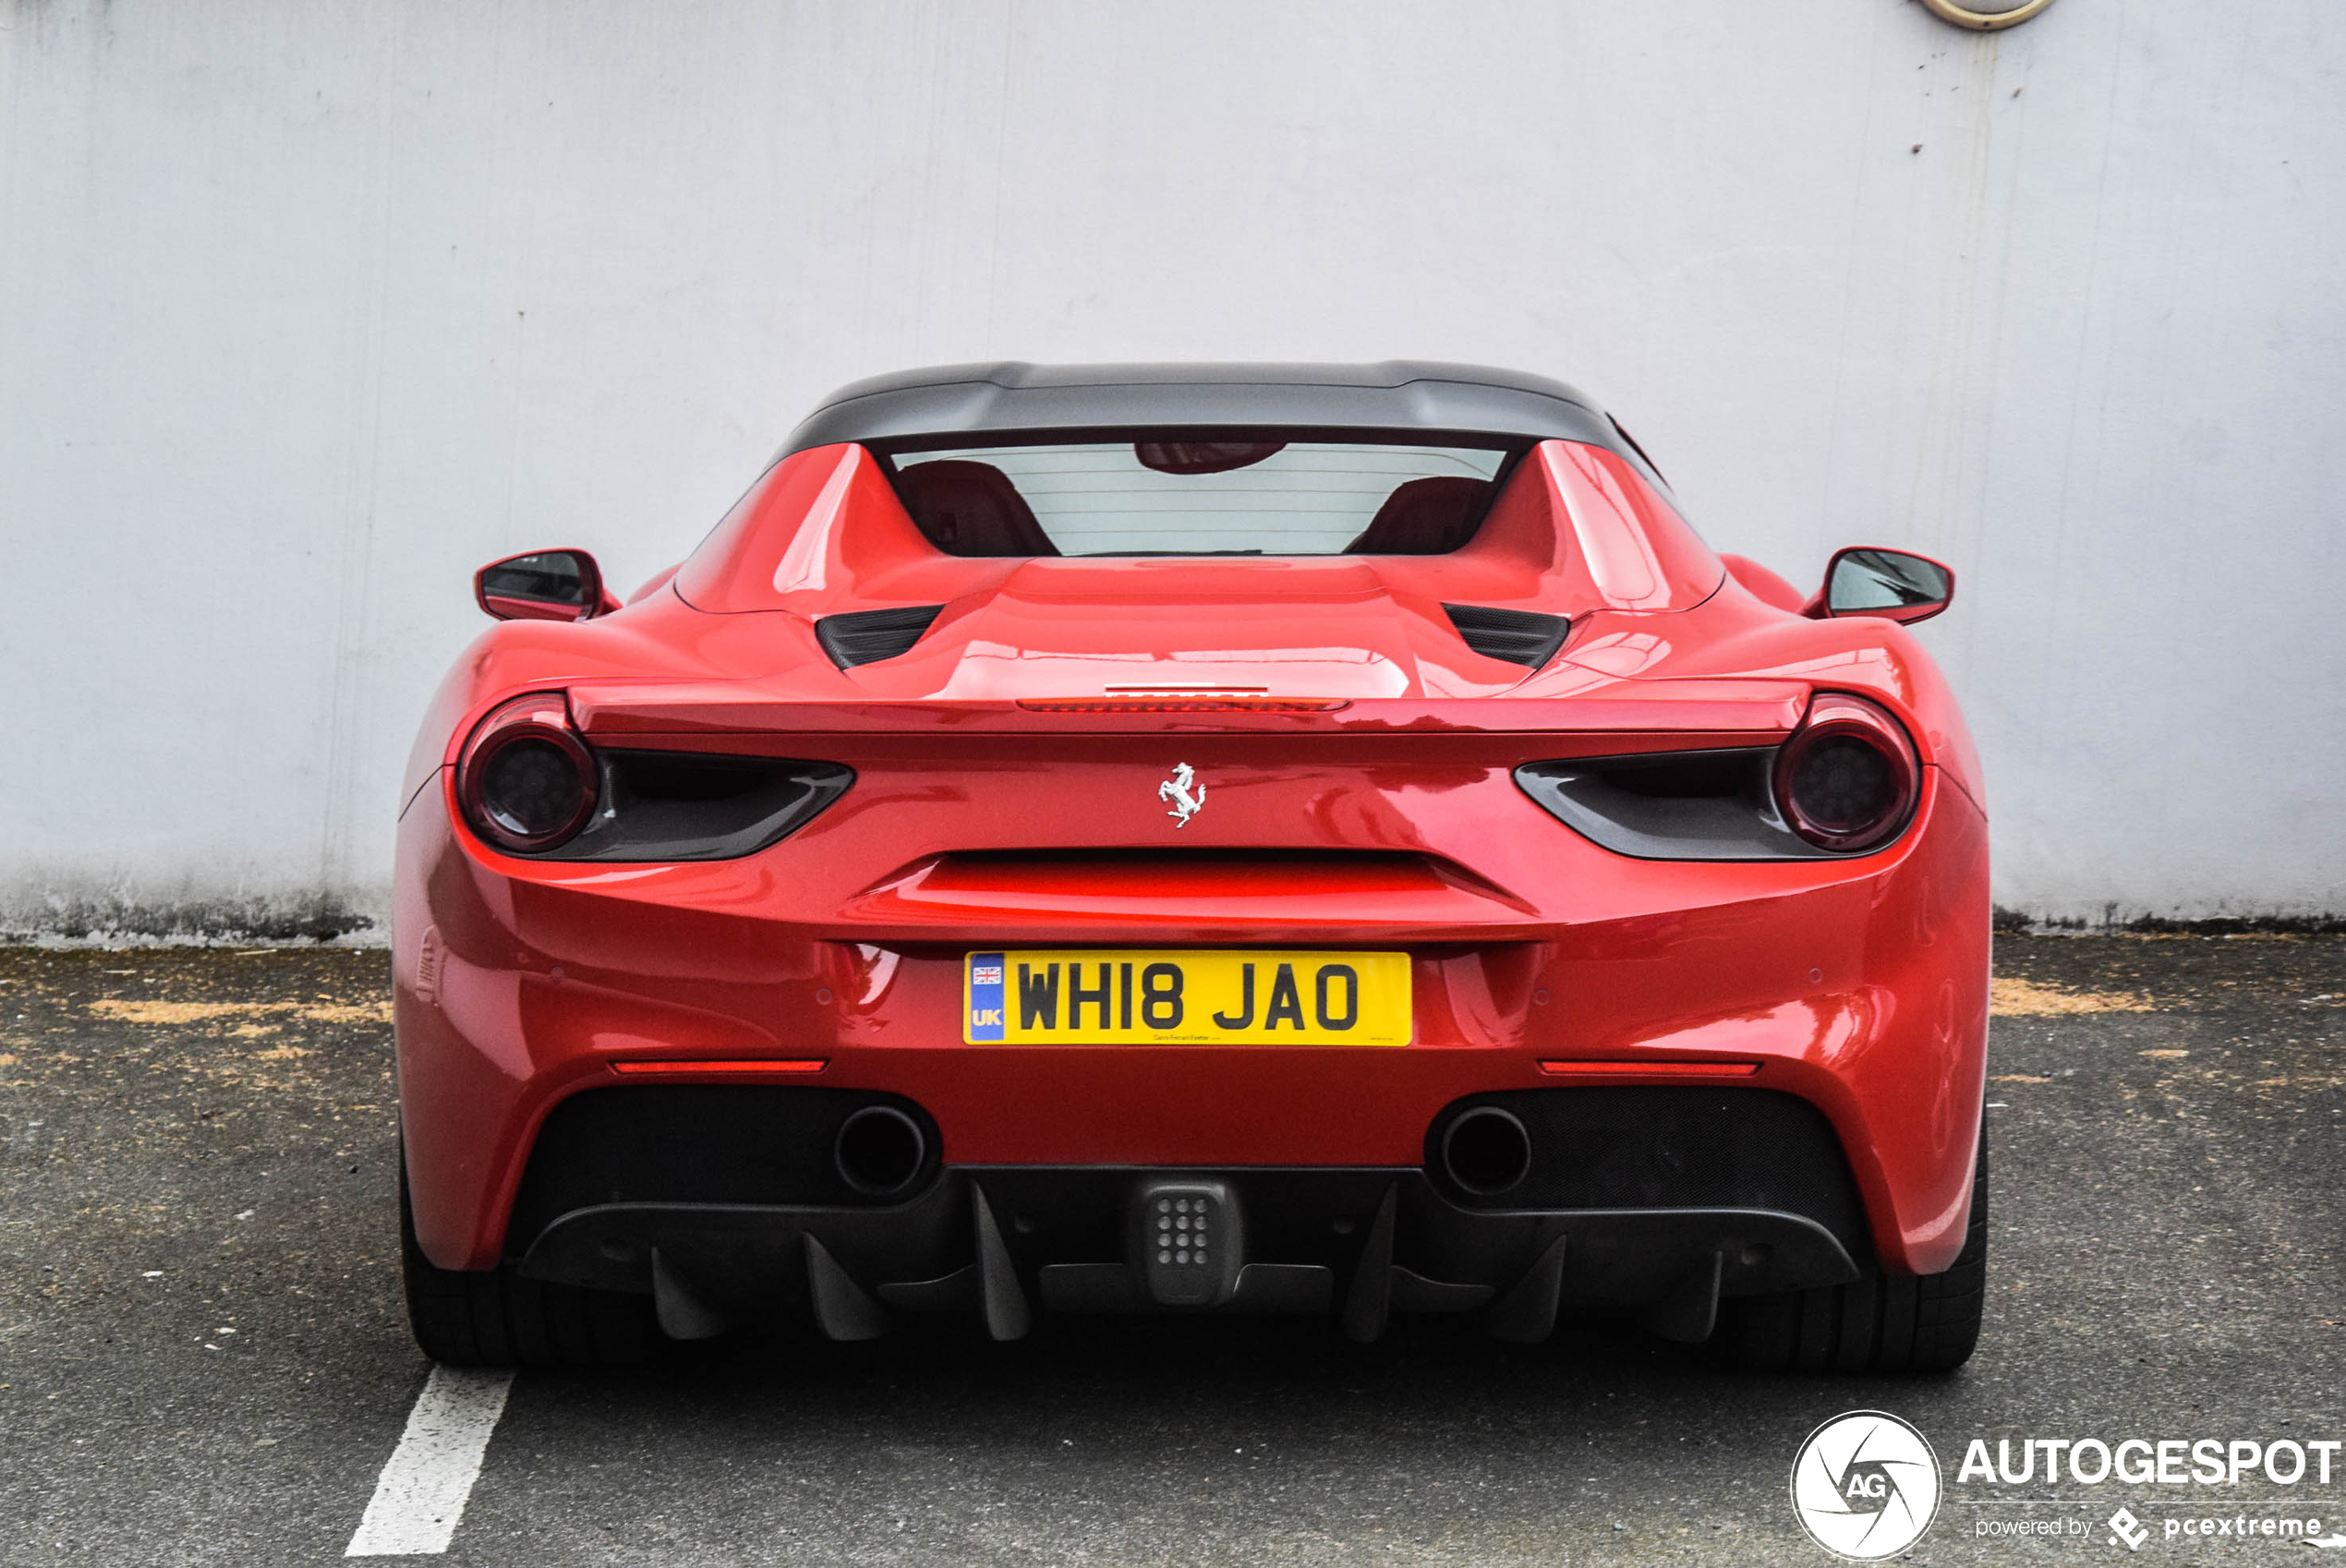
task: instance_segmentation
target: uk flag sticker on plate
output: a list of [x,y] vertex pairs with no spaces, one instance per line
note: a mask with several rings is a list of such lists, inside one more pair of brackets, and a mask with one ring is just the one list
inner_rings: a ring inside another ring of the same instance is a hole
[[966,969],[967,1040],[973,1042],[999,1042],[1004,1038],[1006,1007],[1004,980],[1005,955],[998,953],[969,954]]

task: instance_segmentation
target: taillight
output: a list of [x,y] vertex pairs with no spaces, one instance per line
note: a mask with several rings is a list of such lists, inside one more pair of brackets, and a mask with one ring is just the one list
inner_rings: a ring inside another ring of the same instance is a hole
[[1913,744],[1897,719],[1878,705],[1848,694],[1817,693],[1801,727],[1780,749],[1772,772],[1772,793],[1785,823],[1806,841],[1837,852],[1857,852],[1879,846],[1901,832],[1914,811],[1919,786],[1919,766]]
[[576,834],[592,817],[599,792],[599,771],[595,757],[571,726],[565,700],[561,693],[540,693],[516,698],[492,710],[478,726],[457,761],[457,796],[469,825],[493,846],[525,854],[554,848]]

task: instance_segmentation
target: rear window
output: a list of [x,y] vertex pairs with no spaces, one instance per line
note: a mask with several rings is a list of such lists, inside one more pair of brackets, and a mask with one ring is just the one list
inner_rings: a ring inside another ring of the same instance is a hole
[[1507,447],[1282,440],[1267,433],[1219,440],[1177,434],[1149,439],[896,452],[890,463],[898,494],[924,535],[942,550],[961,556],[1033,556],[1441,554],[1461,548],[1481,525],[1512,452]]

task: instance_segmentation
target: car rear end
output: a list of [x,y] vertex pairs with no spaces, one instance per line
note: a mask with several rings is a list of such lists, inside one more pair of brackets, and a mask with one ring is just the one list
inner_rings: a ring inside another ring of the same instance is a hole
[[[1613,795],[1667,809],[1718,797],[1639,793],[1623,759],[1777,755],[1812,703],[1790,682],[1688,694],[1709,729],[1638,730],[1594,702],[1537,731],[1421,729],[1402,713],[998,713],[911,735],[897,730],[675,730],[621,694],[574,689],[558,710],[589,755],[698,757],[830,797],[772,847],[748,857],[648,863],[506,854],[468,824],[465,774],[453,769],[402,821],[420,876],[403,890],[398,1013],[419,1242],[436,1263],[656,1298],[671,1331],[797,1309],[839,1335],[875,1332],[892,1312],[979,1311],[998,1334],[1021,1332],[1035,1312],[1160,1309],[1332,1312],[1367,1336],[1393,1311],[1482,1311],[1496,1332],[1538,1338],[1577,1307],[1620,1311],[1685,1339],[1709,1335],[1723,1297],[1836,1285],[1872,1265],[1929,1274],[1960,1247],[1982,1071],[1984,840],[1977,809],[1934,767],[1917,769],[1910,821],[1882,851],[1767,861],[1636,859],[1577,831],[1538,797],[1558,777],[1611,778]],[[1186,770],[1204,803],[1179,821],[1164,788]],[[635,801],[630,812],[716,817],[708,803]]]
[[[1265,388],[972,368],[958,380],[842,392],[661,591],[600,620],[504,626],[466,662],[428,726],[400,835],[394,951],[412,1296],[428,1345],[447,1359],[582,1356],[581,1307],[688,1339],[780,1312],[855,1339],[924,1314],[974,1315],[1005,1339],[1055,1312],[1318,1312],[1373,1339],[1396,1312],[1458,1313],[1526,1341],[1584,1311],[1625,1317],[1676,1339],[1743,1342],[1756,1364],[1920,1367],[1961,1360],[1976,1325],[1988,936],[1985,831],[1967,742],[1929,663],[1897,628],[1802,620],[1740,592],[1614,425],[1552,382],[1464,387],[1407,366],[1302,368]],[[1265,401],[1314,418],[1218,431],[1176,415]]]

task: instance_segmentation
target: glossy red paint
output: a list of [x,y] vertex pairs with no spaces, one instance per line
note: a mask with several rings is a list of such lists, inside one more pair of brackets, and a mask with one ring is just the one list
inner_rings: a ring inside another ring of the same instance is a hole
[[[419,1242],[441,1268],[490,1267],[536,1128],[560,1099],[625,1075],[761,1070],[821,1057],[825,1084],[903,1093],[935,1118],[948,1164],[1420,1164],[1431,1117],[1457,1096],[1582,1077],[1660,1083],[1727,1069],[1816,1104],[1841,1135],[1884,1263],[1925,1273],[1946,1267],[1963,1242],[1984,1081],[1988,960],[1987,838],[1976,756],[1946,684],[1910,634],[1883,619],[1805,620],[1753,573],[1731,573],[1623,458],[1562,440],[1532,449],[1470,545],[1446,557],[958,559],[927,546],[862,447],[819,447],[777,463],[665,586],[581,623],[502,622],[469,648],[435,699],[410,761],[399,832],[393,961],[403,1116]],[[962,1045],[959,1022],[964,950],[1084,945],[1400,948],[1413,955],[1416,1042],[1405,1049]],[[1510,771],[1527,761],[1780,743],[1820,690],[1861,694],[1912,735],[1921,775],[1913,825],[1882,850],[1841,860],[1634,861],[1578,837],[1529,800]],[[854,768],[854,787],[780,844],[740,860],[649,864],[550,862],[506,855],[462,825],[453,767],[478,719],[511,696],[559,691],[588,744],[816,759]],[[1471,651],[1444,616],[1445,602],[1540,610],[1571,618],[1564,649],[1536,674]],[[820,650],[812,621],[842,610],[937,603],[946,608],[909,654],[842,671]],[[1211,804],[1173,838],[1156,787],[1177,762],[1212,783]]]
[[1742,556],[1722,552],[1719,558],[1731,577],[1750,594],[1774,608],[1805,615],[1811,601],[1811,596],[1806,595],[1786,579],[1760,564]]
[[583,618],[579,608],[490,593],[483,588],[477,591],[477,600],[487,614],[497,620],[541,620],[570,622]]

